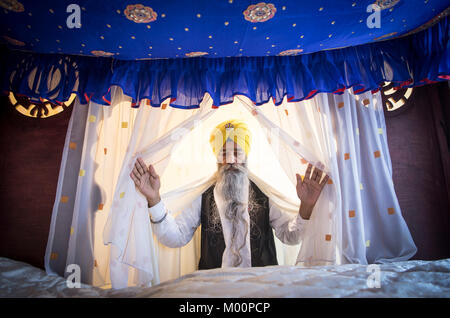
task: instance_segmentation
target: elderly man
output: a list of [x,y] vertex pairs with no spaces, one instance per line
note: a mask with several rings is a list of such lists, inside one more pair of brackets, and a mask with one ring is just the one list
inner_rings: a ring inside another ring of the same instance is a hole
[[271,201],[248,177],[247,164],[247,157],[250,150],[251,134],[245,123],[237,120],[228,120],[218,125],[211,135],[210,142],[218,162],[218,169],[216,173],[216,182],[200,196],[194,200],[190,206],[175,218],[165,206],[159,195],[160,179],[152,165],[147,168],[142,159],[138,158],[130,175],[139,191],[147,198],[153,230],[161,243],[169,247],[180,247],[186,245],[191,239],[197,228],[201,224],[201,256],[198,269],[209,269],[221,267],[243,267],[277,265],[276,253],[273,232],[283,243],[293,245],[298,243],[312,213],[313,208],[328,178],[326,174],[321,182],[322,171],[315,167],[312,173],[312,164],[308,165],[304,179],[297,174],[297,194],[301,202],[298,215],[280,211]]

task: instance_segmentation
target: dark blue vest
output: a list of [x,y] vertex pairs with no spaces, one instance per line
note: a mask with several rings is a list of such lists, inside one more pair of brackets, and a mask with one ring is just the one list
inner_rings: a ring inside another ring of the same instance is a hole
[[[250,191],[253,191],[253,195],[257,204],[249,204],[250,226],[251,263],[253,267],[259,266],[278,265],[276,256],[276,252],[273,234],[269,219],[269,201],[267,196],[250,180]],[[225,245],[219,213],[216,206],[213,192],[215,184],[213,185],[202,194],[201,217],[201,256],[199,264],[199,269],[205,269],[220,268],[222,263],[222,256],[225,249]]]

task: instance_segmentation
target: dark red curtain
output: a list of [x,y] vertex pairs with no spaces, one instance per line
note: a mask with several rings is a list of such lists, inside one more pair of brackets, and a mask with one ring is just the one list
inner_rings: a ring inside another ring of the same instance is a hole
[[0,147],[1,151],[0,164],[0,256],[6,257],[26,262],[38,267],[44,268],[44,257],[59,171],[66,132],[70,117],[72,108],[67,109],[58,115],[44,119],[36,119],[24,116],[15,110],[6,97],[2,97],[0,101]]

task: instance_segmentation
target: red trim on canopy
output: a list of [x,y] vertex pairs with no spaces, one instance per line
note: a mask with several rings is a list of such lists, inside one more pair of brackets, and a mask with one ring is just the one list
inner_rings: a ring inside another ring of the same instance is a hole
[[[85,93],[84,96],[87,102],[89,103],[91,98],[90,96],[87,95],[87,93]],[[93,93],[91,93],[91,96],[92,96]]]
[[313,90],[304,98],[307,99],[308,99],[314,96],[318,91],[319,90]]
[[111,102],[104,97],[106,96],[102,96],[103,101],[104,101],[109,105],[111,105]]
[[356,94],[364,92],[365,88],[363,85],[359,84],[355,85],[356,86],[360,86],[363,88],[356,90],[354,90],[355,95]]
[[333,94],[343,93],[347,88],[345,87],[343,87],[333,92]]

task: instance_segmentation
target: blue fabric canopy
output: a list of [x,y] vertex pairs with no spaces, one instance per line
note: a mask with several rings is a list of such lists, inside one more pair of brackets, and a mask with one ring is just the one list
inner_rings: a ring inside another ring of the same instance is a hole
[[360,45],[291,56],[252,56],[209,58],[203,57],[133,60],[126,60],[115,57],[101,57],[59,54],[47,54],[6,49],[2,49],[2,58],[0,62],[1,90],[26,95],[35,100],[42,98],[57,102],[66,101],[73,91],[85,104],[89,99],[107,106],[111,99],[109,93],[112,85],[121,86],[125,94],[132,97],[137,106],[140,100],[147,99],[152,106],[159,106],[166,98],[171,98],[170,106],[189,109],[198,107],[205,93],[210,94],[216,107],[231,102],[236,94],[246,95],[257,105],[265,103],[272,98],[278,106],[286,95],[290,101],[299,101],[311,97],[320,92],[339,93],[352,86],[357,93],[378,89],[386,81],[394,82],[401,86],[413,86],[450,79],[449,17],[444,17],[430,28],[403,37]]
[[[263,56],[306,54],[323,50],[360,45],[405,35],[425,27],[450,6],[450,0],[263,0],[95,0],[49,0],[45,1],[25,0],[0,0],[0,37],[9,47],[41,53],[57,53],[73,55],[108,56],[129,60],[148,58],[176,58],[197,56],[214,57]],[[380,10],[378,24],[372,9],[367,6],[376,4]]]

